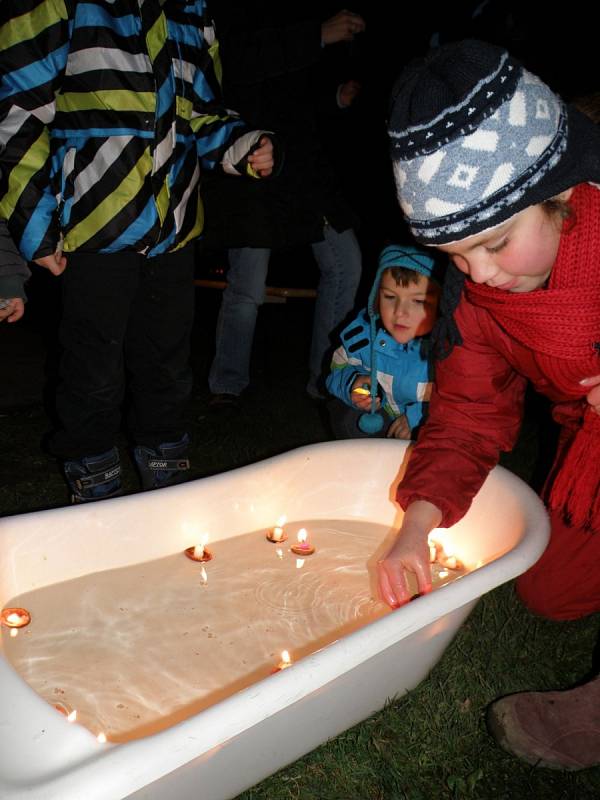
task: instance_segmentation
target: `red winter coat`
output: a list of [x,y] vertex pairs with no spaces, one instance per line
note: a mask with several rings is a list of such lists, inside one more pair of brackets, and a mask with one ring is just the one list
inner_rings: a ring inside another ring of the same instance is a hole
[[[423,428],[411,457],[407,474],[398,490],[397,498],[404,509],[417,499],[427,500],[441,509],[443,515],[441,525],[447,527],[458,521],[466,512],[488,473],[498,462],[500,451],[510,450],[514,445],[521,423],[525,385],[529,379],[536,390],[556,404],[580,400],[583,410],[586,390],[577,383],[582,378],[600,374],[600,359],[591,346],[585,358],[568,362],[545,355],[518,341],[501,327],[489,310],[477,306],[464,295],[456,312],[456,319],[464,345],[455,347],[448,358],[436,364],[436,376],[428,420]],[[565,288],[573,272],[573,259],[584,260],[586,286],[600,287],[600,191],[587,183],[576,188],[571,199],[574,213],[574,224],[565,223],[556,260],[548,288]],[[600,327],[593,324],[592,338],[600,343]],[[580,319],[572,319],[573,330],[579,330]]]

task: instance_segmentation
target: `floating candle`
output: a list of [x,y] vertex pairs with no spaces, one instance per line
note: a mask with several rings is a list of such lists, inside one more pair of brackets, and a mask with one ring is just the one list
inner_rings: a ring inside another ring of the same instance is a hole
[[195,546],[186,548],[185,555],[192,560],[199,562],[205,562],[210,561],[213,557],[212,553],[205,547],[208,540],[208,535],[204,534],[201,538],[201,543]]
[[285,541],[287,537],[284,531],[283,527],[286,521],[286,518],[283,514],[278,520],[276,525],[266,533],[266,538],[273,543],[279,543]]
[[308,556],[315,552],[315,547],[308,542],[308,535],[306,529],[303,528],[298,531],[297,538],[297,543],[291,546],[291,550],[297,555],[303,556]]
[[291,666],[292,662],[288,651],[284,649],[281,653],[281,660],[277,666],[273,668],[272,673],[275,673],[285,669]]
[[13,629],[23,627],[29,624],[31,620],[31,616],[27,610],[23,608],[16,607],[14,608],[7,608],[3,609],[0,615],[0,622],[6,626]]

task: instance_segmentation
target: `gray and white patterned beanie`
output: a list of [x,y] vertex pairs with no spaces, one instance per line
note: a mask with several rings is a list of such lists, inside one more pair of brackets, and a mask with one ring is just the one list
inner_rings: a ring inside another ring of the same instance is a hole
[[538,204],[585,180],[600,180],[600,132],[589,120],[568,106],[538,78],[527,71],[501,47],[474,40],[466,40],[442,46],[407,67],[396,83],[392,97],[388,130],[399,204],[416,239],[426,244],[437,245],[456,241],[494,227],[530,205]]

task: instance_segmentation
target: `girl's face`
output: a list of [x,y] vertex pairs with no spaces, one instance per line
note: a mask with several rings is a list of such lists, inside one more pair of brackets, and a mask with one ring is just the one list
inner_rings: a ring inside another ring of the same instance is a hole
[[382,275],[379,291],[379,312],[383,326],[397,343],[406,344],[414,338],[430,333],[436,319],[440,291],[438,286],[423,275],[419,275],[418,282],[404,286],[397,284],[390,271],[386,270]]
[[[471,278],[475,283],[482,283],[490,287],[517,293],[530,292],[543,286],[550,274],[557,255],[562,227],[560,218],[544,209],[541,205],[529,206],[496,228],[438,248],[449,254],[456,267]],[[566,202],[572,193],[571,188],[555,198]]]

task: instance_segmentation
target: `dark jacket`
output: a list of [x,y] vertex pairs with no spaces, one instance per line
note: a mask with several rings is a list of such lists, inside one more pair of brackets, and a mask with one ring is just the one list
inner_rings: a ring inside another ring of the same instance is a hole
[[[278,247],[322,240],[324,219],[339,231],[355,226],[356,219],[341,193],[331,167],[321,146],[318,126],[320,95],[324,90],[320,85],[319,67],[322,51],[320,39],[320,17],[285,3],[262,0],[258,2],[235,2],[220,0],[212,8],[220,45],[223,70],[223,92],[226,104],[237,109],[251,126],[258,122],[263,129],[274,131],[281,140],[285,151],[284,162],[279,176],[267,182],[230,182],[215,176],[202,186],[206,209],[206,236],[208,244],[218,247]],[[334,88],[329,86],[330,104],[333,114],[345,112],[336,108]]]

